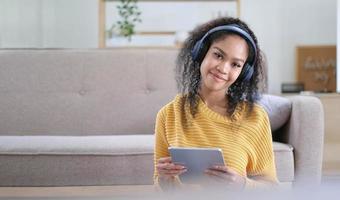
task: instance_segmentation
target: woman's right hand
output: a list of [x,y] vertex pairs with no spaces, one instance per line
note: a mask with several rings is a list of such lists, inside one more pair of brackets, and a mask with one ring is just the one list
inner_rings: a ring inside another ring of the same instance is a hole
[[187,171],[187,169],[185,166],[177,164],[172,163],[171,157],[163,157],[159,159],[157,164],[156,167],[158,171],[159,177],[159,178],[167,180],[174,178],[174,177],[183,173]]

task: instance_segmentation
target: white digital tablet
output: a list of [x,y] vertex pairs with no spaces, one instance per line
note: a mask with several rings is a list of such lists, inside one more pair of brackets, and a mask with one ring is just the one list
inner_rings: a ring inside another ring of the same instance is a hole
[[180,175],[181,182],[192,183],[197,183],[206,176],[204,173],[205,170],[215,165],[225,165],[223,157],[222,150],[218,148],[197,148],[175,147],[168,147],[173,163],[183,165],[188,168],[186,172]]

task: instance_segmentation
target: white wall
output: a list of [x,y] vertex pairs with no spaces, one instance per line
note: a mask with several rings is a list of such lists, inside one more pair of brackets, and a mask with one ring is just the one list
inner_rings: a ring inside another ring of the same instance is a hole
[[41,0],[45,3],[44,7],[53,12],[45,12],[44,14],[49,18],[48,23],[47,21],[48,26],[44,25],[44,32],[46,36],[44,40],[45,47],[88,48],[98,48],[98,1],[96,0]]
[[337,66],[336,64],[337,68],[337,72],[335,73],[337,73],[336,78],[337,76],[337,92],[340,93],[340,35],[339,37],[340,33],[340,0],[337,0]]
[[269,90],[270,93],[278,94],[281,90],[281,83],[286,82],[296,82],[295,65],[295,47],[301,45],[336,45],[336,0],[284,0],[240,0],[241,4],[241,18],[246,21],[255,32],[262,48],[267,57],[268,62]]
[[[115,35],[111,39],[109,36],[106,40],[106,47],[115,46],[173,46],[177,43],[183,42],[189,32],[196,26],[219,16],[237,16],[237,5],[236,1],[200,1],[199,3],[196,1],[163,1],[139,1],[138,6],[141,11],[141,15],[142,23],[136,23],[136,32],[171,32],[166,34],[155,34],[151,35],[141,34],[134,34],[129,42]],[[106,30],[109,30],[112,26],[114,24],[122,18],[118,15],[117,5],[121,3],[118,1],[108,1],[106,4]],[[115,33],[119,32],[119,30],[115,29]]]
[[[335,45],[337,41],[336,37],[337,23],[340,30],[340,18],[336,13],[340,13],[340,8],[336,4],[338,0],[240,0],[241,4],[241,18],[245,20],[255,32],[262,48],[265,53],[268,60],[269,88],[270,93],[280,93],[281,89],[281,82],[295,82],[295,47],[299,45]],[[50,47],[71,48],[94,48],[98,47],[98,0],[0,0],[0,48],[46,48]],[[338,79],[337,84],[340,91],[340,70],[336,70]],[[337,51],[338,63],[340,62],[340,51]],[[338,39],[338,46],[340,46],[340,39]]]
[[[146,1],[141,1],[137,3],[140,11],[142,11],[141,15],[142,23],[138,23],[135,30],[144,32],[149,31],[175,31],[179,30],[186,31],[191,31],[194,27],[219,15],[223,15],[236,16],[237,6],[236,2],[223,1],[213,2],[206,1],[198,3],[194,1],[178,1],[174,2],[168,1],[164,2]],[[112,23],[120,19],[116,6],[120,3],[117,1],[110,1],[106,3],[106,25],[107,29],[111,27]]]
[[94,48],[98,47],[98,0],[0,0],[0,48]]
[[13,0],[0,0],[0,43],[1,47],[8,47],[6,46],[16,47],[21,46],[19,47],[41,46],[39,38],[41,38],[40,31],[40,18],[41,20],[40,12],[38,12],[40,6],[40,2],[36,0],[27,0],[23,1]]

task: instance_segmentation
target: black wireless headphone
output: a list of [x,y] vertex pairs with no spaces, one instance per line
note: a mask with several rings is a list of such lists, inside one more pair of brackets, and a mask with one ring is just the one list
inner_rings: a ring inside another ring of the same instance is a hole
[[251,78],[253,74],[254,70],[254,66],[256,62],[257,53],[257,49],[254,41],[250,35],[250,34],[241,28],[236,24],[232,24],[228,25],[225,25],[216,27],[210,30],[198,41],[196,43],[193,48],[191,52],[192,58],[193,60],[198,62],[202,62],[207,50],[207,45],[206,43],[208,39],[213,33],[220,32],[230,32],[235,33],[245,39],[250,49],[250,53],[241,73],[238,79],[242,80],[243,81],[249,81]]

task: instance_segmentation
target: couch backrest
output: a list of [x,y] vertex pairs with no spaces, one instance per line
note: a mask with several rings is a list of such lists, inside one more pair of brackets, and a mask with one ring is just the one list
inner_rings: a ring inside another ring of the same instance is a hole
[[154,134],[154,123],[157,111],[176,95],[176,84],[174,78],[175,61],[178,50],[173,48],[127,48],[123,49],[58,50],[0,50],[0,135],[87,135],[120,134]]
[[[39,50],[0,50],[0,135],[102,135],[153,134],[155,118],[159,109],[173,98],[177,92],[174,77],[174,68],[178,49],[172,48],[120,48],[102,50],[98,49],[82,50],[59,49]],[[265,108],[269,115],[273,131],[279,129],[289,118],[291,106],[288,99],[265,95],[260,104]]]

